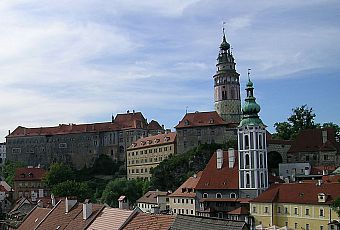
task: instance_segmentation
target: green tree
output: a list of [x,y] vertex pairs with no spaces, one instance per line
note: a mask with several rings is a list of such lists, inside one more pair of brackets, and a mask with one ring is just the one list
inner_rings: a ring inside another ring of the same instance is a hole
[[51,189],[58,184],[67,181],[71,181],[75,179],[75,172],[67,165],[63,163],[55,163],[51,165],[48,172],[43,179],[44,183]]
[[17,168],[23,167],[25,166],[24,163],[20,162],[16,162],[7,160],[4,165],[2,175],[7,183],[11,186],[13,186],[14,176],[15,178],[15,172]]
[[76,196],[78,200],[82,202],[86,199],[93,199],[94,197],[94,193],[90,188],[86,182],[77,182],[73,180],[68,180],[59,183],[53,186],[52,193],[56,196],[66,197],[67,196]]
[[102,154],[96,159],[92,168],[91,169],[92,173],[96,174],[107,175],[114,175],[119,169],[120,164],[114,162],[108,155]]
[[167,159],[161,162],[158,166],[151,170],[152,175],[151,180],[151,188],[165,191],[170,190],[174,190],[178,188],[187,178],[191,176],[195,173],[204,169],[206,166],[212,155],[217,149],[221,148],[227,149],[227,147],[234,147],[235,142],[231,142],[226,145],[228,146],[217,144],[204,144],[197,147],[182,154],[172,155]]
[[118,199],[121,195],[125,195],[130,203],[131,205],[135,204],[136,200],[141,197],[146,189],[148,190],[147,186],[146,188],[148,182],[141,180],[132,180],[120,179],[116,179],[109,182],[103,192],[101,200],[102,203],[105,203],[112,207],[118,207]]
[[286,140],[295,138],[296,136],[299,132],[301,130],[315,128],[318,126],[314,123],[315,114],[312,108],[308,108],[307,105],[302,105],[301,107],[297,107],[293,109],[292,110],[292,114],[287,120],[287,122],[278,122],[274,124],[275,130],[276,128],[276,133],[273,135],[275,139],[276,138],[284,139]]
[[340,197],[336,197],[338,198],[334,199],[331,205],[331,207],[338,215],[340,218]]

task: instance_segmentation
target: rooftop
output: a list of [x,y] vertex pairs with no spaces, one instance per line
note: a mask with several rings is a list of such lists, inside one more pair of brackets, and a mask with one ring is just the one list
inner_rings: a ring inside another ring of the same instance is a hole
[[132,145],[127,149],[130,150],[142,148],[156,146],[167,144],[174,143],[176,139],[176,134],[175,132],[171,132],[169,133],[159,134],[157,135],[141,138],[134,142],[133,141]]
[[169,195],[169,192],[157,191],[147,191],[149,192],[145,193],[142,197],[137,200],[138,203],[142,203],[157,204],[157,197],[160,196],[165,196]]
[[220,117],[216,111],[211,111],[213,112],[203,112],[187,113],[175,128],[177,129],[180,128],[197,127],[210,126],[223,125],[227,125],[227,123]]
[[136,213],[138,214],[123,227],[124,230],[168,230],[175,219],[175,216],[171,215],[152,214],[138,213]]
[[42,180],[44,176],[47,172],[45,169],[41,168],[33,168],[23,167],[21,168],[17,168],[15,172],[15,176],[14,181],[27,181],[38,180]]
[[202,173],[202,171],[200,171],[194,176],[189,177],[180,187],[171,194],[168,196],[175,197],[190,197],[194,198],[196,196],[196,192],[195,192],[197,184],[201,177]]

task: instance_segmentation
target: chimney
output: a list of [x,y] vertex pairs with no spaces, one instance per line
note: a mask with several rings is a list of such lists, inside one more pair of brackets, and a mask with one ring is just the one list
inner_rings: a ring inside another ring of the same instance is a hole
[[235,152],[234,148],[229,148],[228,151],[228,156],[229,168],[233,168],[235,163]]
[[321,186],[323,182],[320,178],[319,180],[318,180],[316,185],[319,186]]
[[66,197],[65,202],[65,213],[67,213],[74,207],[77,202],[78,201],[74,198],[70,198]]
[[310,175],[310,167],[306,166],[308,167],[305,167],[305,175]]
[[9,131],[8,129],[8,135],[12,134],[11,133],[10,129]]
[[327,141],[327,130],[322,130],[322,141],[324,145]]
[[43,208],[43,204],[42,200],[38,200],[37,205],[39,207]]
[[56,204],[56,201],[54,196],[55,195],[51,194],[51,204],[53,208]]
[[119,209],[127,209],[129,208],[129,204],[127,199],[126,196],[122,195],[123,196],[120,196],[118,200],[119,204]]
[[223,164],[223,151],[222,149],[218,149],[217,152],[217,169],[221,169]]
[[86,220],[91,216],[92,212],[92,203],[90,203],[89,199],[86,199],[84,203],[83,204],[83,220]]

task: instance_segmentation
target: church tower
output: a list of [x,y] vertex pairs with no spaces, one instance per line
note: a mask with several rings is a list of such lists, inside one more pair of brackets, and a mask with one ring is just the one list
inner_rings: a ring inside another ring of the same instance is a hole
[[231,49],[230,44],[226,40],[226,38],[223,27],[223,38],[217,60],[216,69],[217,67],[216,74],[213,76],[214,80],[214,101],[215,111],[228,123],[239,123],[241,116],[240,86],[239,81],[239,75],[236,71],[235,67],[236,65]]
[[238,127],[238,144],[239,176],[239,181],[240,197],[248,197],[252,198],[256,197],[261,193],[268,188],[268,175],[267,158],[266,135],[266,127],[263,123],[258,114],[260,111],[260,106],[256,103],[256,99],[253,94],[253,84],[249,77],[249,71],[248,74],[248,82],[246,86],[247,97],[242,108],[243,116],[239,126]]

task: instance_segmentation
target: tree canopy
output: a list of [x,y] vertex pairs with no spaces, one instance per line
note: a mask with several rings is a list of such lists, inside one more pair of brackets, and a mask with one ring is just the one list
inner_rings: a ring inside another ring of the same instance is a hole
[[94,197],[94,193],[90,188],[86,182],[77,182],[73,180],[68,180],[59,183],[53,186],[52,191],[52,193],[56,196],[66,197],[67,196],[75,196],[79,199],[78,200],[82,202],[86,199],[93,199]]
[[[170,190],[174,190],[178,188],[186,179],[199,171],[203,170],[210,159],[212,155],[217,149],[222,148],[226,149],[227,147],[225,145],[215,144],[203,144],[185,153],[171,156],[167,159],[161,162],[158,166],[151,170],[152,175],[151,180],[151,185],[152,189],[157,189],[165,191]],[[235,147],[235,142],[231,142],[226,145],[229,147]],[[166,180],[163,179],[166,178]]]
[[336,197],[338,198],[334,199],[332,205],[331,203],[331,207],[338,215],[339,218],[340,216],[340,197]]
[[116,179],[111,181],[110,181],[107,185],[102,194],[101,202],[107,204],[112,207],[118,207],[118,198],[123,195],[126,196],[130,204],[135,204],[136,200],[142,196],[143,196],[143,194],[147,192],[149,188],[149,181],[137,180]]
[[2,173],[2,175],[7,183],[11,186],[13,186],[14,176],[15,178],[15,172],[17,168],[23,167],[25,166],[24,163],[20,162],[9,161],[7,160],[4,165]]
[[71,168],[71,167],[63,163],[55,163],[51,165],[48,172],[43,179],[44,183],[51,189],[58,184],[67,181],[71,181],[75,179],[75,173]]

